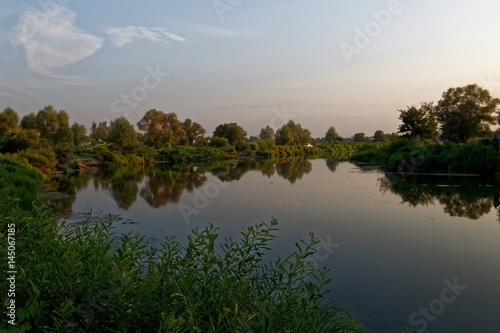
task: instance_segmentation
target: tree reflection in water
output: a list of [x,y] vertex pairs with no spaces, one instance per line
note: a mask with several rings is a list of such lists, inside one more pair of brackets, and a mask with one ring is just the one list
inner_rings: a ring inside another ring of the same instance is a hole
[[156,208],[166,205],[169,202],[175,203],[179,201],[184,190],[192,192],[196,188],[200,187],[208,178],[203,174],[198,173],[194,167],[189,167],[179,171],[165,170],[155,170],[146,174],[146,182],[140,191],[140,195],[151,207]]
[[[491,178],[456,176],[407,175],[404,176],[390,173],[386,173],[383,177],[379,178],[380,190],[384,192],[389,191],[398,195],[402,198],[402,203],[407,203],[411,206],[415,207],[420,205],[424,206],[433,205],[437,203],[443,207],[445,213],[451,216],[464,217],[475,220],[490,212],[492,208],[496,208],[495,201],[498,205],[498,196],[500,193],[500,187],[496,185],[496,180]],[[500,222],[500,208],[498,214]]]
[[[153,166],[109,167],[97,170],[89,170],[66,176],[59,176],[52,179],[50,185],[54,190],[69,195],[54,201],[57,210],[70,212],[75,199],[75,195],[79,190],[87,188],[91,180],[96,190],[103,189],[108,191],[120,209],[128,210],[140,195],[152,208],[158,208],[167,204],[179,202],[184,191],[191,192],[203,185],[207,180],[209,174],[224,182],[239,181],[248,171],[260,171],[265,177],[270,177],[276,174],[293,184],[313,169],[310,161],[304,158],[289,160],[259,160],[237,161],[218,161],[204,164],[200,163],[195,166],[182,164],[169,165],[165,164],[158,164]],[[327,165],[334,172],[338,163],[333,160],[328,160]]]
[[312,165],[310,161],[306,159],[300,159],[298,160],[292,160],[286,161],[276,164],[276,170],[278,175],[287,180],[293,185],[297,180],[302,178],[306,174],[312,171]]

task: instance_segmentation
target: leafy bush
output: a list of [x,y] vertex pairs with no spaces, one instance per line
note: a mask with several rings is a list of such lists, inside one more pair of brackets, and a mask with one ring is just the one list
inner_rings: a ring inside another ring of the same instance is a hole
[[224,138],[215,136],[211,138],[210,137],[209,146],[212,147],[219,147],[217,148],[225,147],[229,146],[229,142],[227,138]]
[[39,169],[42,173],[47,174],[52,174],[57,163],[57,160],[55,152],[48,148],[41,148],[39,149],[28,149],[19,153],[18,157],[20,161],[25,161],[31,166]]
[[9,212],[18,208],[25,209],[30,209],[33,201],[36,199],[40,190],[40,186],[39,182],[42,178],[42,174],[37,169],[29,169],[19,163],[11,158],[0,155],[0,218],[6,216]]
[[[45,207],[37,207],[30,218],[13,216],[8,219],[15,223],[21,236],[18,242],[18,265],[23,268],[18,275],[18,327],[35,331],[140,332],[301,332],[306,328],[308,332],[361,332],[360,325],[340,306],[324,300],[325,288],[330,281],[325,271],[316,270],[307,258],[314,254],[319,240],[312,235],[309,241],[297,244],[297,250],[286,258],[270,262],[264,259],[270,241],[274,239],[277,223],[274,219],[270,224],[262,223],[245,229],[239,241],[226,240],[218,245],[218,229],[210,225],[200,232],[195,228],[188,237],[188,244],[184,248],[172,237],[167,237],[161,250],[146,249],[143,237],[133,234],[122,235],[119,239],[111,234],[111,219],[84,222],[78,225],[58,224]],[[6,284],[2,284],[1,291],[5,295]],[[5,315],[1,320],[5,325]]]
[[399,140],[379,149],[359,152],[351,156],[350,160],[379,163],[387,167],[388,170],[399,172],[437,172],[466,173],[486,175],[492,175],[499,171],[500,161],[500,154],[489,145],[485,145],[483,141],[472,142],[465,144],[453,144],[449,143],[441,144],[424,144],[416,140]]

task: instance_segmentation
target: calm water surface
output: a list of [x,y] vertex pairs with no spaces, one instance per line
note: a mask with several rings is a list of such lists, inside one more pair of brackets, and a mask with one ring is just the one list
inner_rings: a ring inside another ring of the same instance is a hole
[[485,179],[477,177],[419,176],[385,174],[382,170],[361,168],[350,163],[319,159],[283,162],[220,163],[216,165],[196,167],[158,165],[153,168],[124,168],[89,172],[55,181],[53,185],[72,196],[56,202],[66,218],[75,219],[82,212],[101,210],[122,217],[115,224],[115,232],[137,231],[156,247],[166,235],[175,235],[183,239],[192,227],[205,227],[210,222],[221,228],[222,237],[237,237],[244,226],[276,218],[280,221],[277,240],[272,243],[271,256],[284,256],[294,250],[294,242],[308,238],[308,233],[313,232],[323,240],[313,261],[319,266],[331,268],[331,296],[366,324],[369,332],[399,332],[405,328],[430,332],[500,332],[500,234],[499,211],[500,179]]

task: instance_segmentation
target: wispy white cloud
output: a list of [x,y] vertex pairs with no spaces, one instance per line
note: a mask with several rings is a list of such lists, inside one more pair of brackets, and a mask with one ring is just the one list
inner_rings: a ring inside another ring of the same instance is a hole
[[34,94],[26,87],[22,87],[16,84],[7,81],[2,73],[1,75],[0,73],[0,95],[1,95],[12,98],[21,99],[25,97],[26,96],[36,97],[38,96]]
[[124,47],[129,44],[133,43],[137,40],[141,39],[145,39],[154,42],[159,42],[171,40],[182,42],[184,42],[186,39],[173,33],[166,29],[162,28],[152,28],[136,26],[128,26],[122,28],[112,27],[105,29],[104,33],[108,34],[111,41],[115,46],[120,47]]
[[102,38],[88,34],[75,26],[76,14],[63,6],[56,6],[49,12],[40,9],[30,8],[23,12],[9,37],[14,47],[22,47],[25,51],[28,67],[32,70],[40,74],[65,81],[65,83],[69,83],[78,84],[82,78],[74,76],[65,76],[54,73],[55,69],[80,61],[92,55],[102,46],[104,42]]

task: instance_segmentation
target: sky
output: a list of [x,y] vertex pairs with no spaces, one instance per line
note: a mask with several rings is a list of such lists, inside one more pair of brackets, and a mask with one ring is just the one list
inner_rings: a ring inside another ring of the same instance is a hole
[[35,1],[3,0],[0,9],[0,110],[10,106],[22,116],[39,110],[49,104],[68,113],[71,120],[85,125],[124,116],[135,125],[150,108],[175,113],[181,121],[188,118],[203,125],[210,135],[218,124],[235,122],[244,127],[249,135],[258,135],[260,129],[268,125],[276,129],[291,119],[310,130],[314,138],[323,136],[332,125],[341,136],[348,137],[361,131],[370,137],[377,129],[388,133],[397,131],[399,125],[398,110],[427,101],[438,101],[446,89],[476,83],[500,98],[500,2],[492,0],[336,0],[185,0],[107,1],[45,0]]

